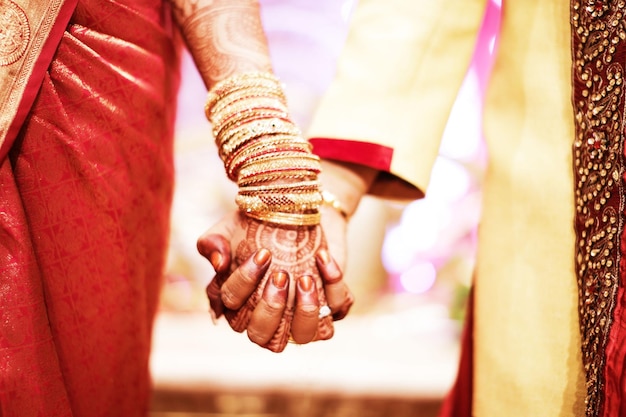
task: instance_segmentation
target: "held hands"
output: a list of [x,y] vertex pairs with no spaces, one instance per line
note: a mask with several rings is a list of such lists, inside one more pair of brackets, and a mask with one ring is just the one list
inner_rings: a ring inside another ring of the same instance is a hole
[[[246,330],[251,341],[273,351],[282,351],[290,337],[297,343],[330,338],[333,334],[332,316],[342,318],[353,303],[352,296],[343,282],[340,268],[331,260],[325,235],[319,225],[321,207],[325,201],[321,186],[322,162],[290,117],[285,93],[281,82],[270,70],[246,65],[247,69],[215,80],[209,91],[204,111],[212,127],[212,132],[227,175],[239,187],[235,202],[245,216],[236,213],[229,216],[199,239],[197,248],[213,265],[217,274],[207,290],[214,317],[225,315],[232,328],[240,332]],[[352,202],[357,204],[367,185],[359,175],[346,168],[357,183],[347,182],[343,192],[358,197]],[[340,228],[345,233],[345,218]]]
[[[332,338],[333,333],[333,321],[344,318],[353,303],[353,298],[343,279],[340,267],[330,255],[325,235],[320,226],[280,226],[255,220],[235,212],[230,214],[198,239],[198,251],[210,261],[216,271],[216,275],[206,289],[214,319],[224,315],[233,329],[239,332],[246,331],[251,341],[274,352],[281,352],[290,340],[299,344]],[[339,216],[329,213],[325,218],[325,223],[341,223],[325,230],[333,230],[331,245],[342,263],[345,244],[345,221]]]

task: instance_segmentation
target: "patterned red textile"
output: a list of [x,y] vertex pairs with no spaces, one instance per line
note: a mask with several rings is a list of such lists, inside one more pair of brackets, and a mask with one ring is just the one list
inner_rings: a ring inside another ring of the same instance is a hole
[[[572,77],[572,102],[575,114],[576,137],[573,145],[574,175],[576,202],[575,230],[576,234],[576,267],[579,295],[579,315],[583,366],[586,374],[587,390],[585,401],[587,417],[609,417],[626,415],[626,294],[624,290],[626,273],[626,231],[624,224],[626,201],[626,152],[624,144],[624,129],[626,118],[623,88],[626,52],[626,22],[615,17],[626,14],[626,4],[622,2],[587,2],[573,0],[571,10],[573,66]],[[611,39],[612,47],[604,48],[605,39]]]
[[150,388],[148,361],[152,329],[165,255],[173,180],[172,137],[178,75],[178,53],[172,33],[168,8],[158,0],[132,0],[124,1],[80,0],[32,108],[8,157],[0,166],[1,219],[0,250],[0,413],[3,417],[56,416],[145,416]]

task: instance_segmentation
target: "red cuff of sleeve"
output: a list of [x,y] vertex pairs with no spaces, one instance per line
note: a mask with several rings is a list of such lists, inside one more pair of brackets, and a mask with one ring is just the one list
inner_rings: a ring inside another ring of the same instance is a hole
[[309,141],[313,146],[313,152],[321,158],[353,163],[370,167],[382,171],[388,172],[390,171],[393,154],[393,148],[381,145],[353,140],[322,138],[310,138]]

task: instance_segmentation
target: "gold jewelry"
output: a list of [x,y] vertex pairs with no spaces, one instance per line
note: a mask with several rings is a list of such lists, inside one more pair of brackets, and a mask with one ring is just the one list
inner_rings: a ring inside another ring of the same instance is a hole
[[268,108],[243,108],[238,109],[226,118],[220,123],[213,124],[213,133],[214,137],[217,137],[230,129],[237,128],[242,125],[255,120],[275,118],[285,120],[289,120],[289,113],[280,109]]
[[280,110],[288,113],[288,108],[285,102],[274,97],[269,96],[267,95],[245,95],[240,99],[225,103],[219,103],[219,108],[215,107],[214,111],[206,117],[212,125],[218,125],[232,115],[245,110],[251,110],[256,111],[257,109],[268,108]]
[[350,216],[347,211],[339,200],[335,195],[330,192],[326,190],[322,190],[321,192],[323,204],[333,208],[335,210],[345,219],[348,220]]
[[240,147],[246,142],[265,135],[276,134],[282,134],[300,136],[300,131],[292,123],[281,119],[274,118],[270,119],[263,119],[249,122],[244,124],[233,130],[228,132],[229,134],[224,137],[219,137],[215,139],[219,150],[220,155],[224,161],[227,156]]
[[248,161],[266,155],[276,155],[284,153],[296,153],[309,154],[311,151],[311,146],[308,142],[300,141],[294,141],[292,136],[284,135],[272,135],[271,138],[276,138],[269,141],[262,139],[258,139],[241,147],[236,151],[232,153],[224,163],[228,175],[232,180],[236,181],[237,171]]
[[237,182],[240,187],[255,185],[280,180],[292,179],[297,180],[313,180],[317,179],[317,174],[311,174],[311,172],[307,170],[293,169],[277,172],[265,173],[261,173],[251,176],[248,178],[240,178]]
[[265,87],[260,87],[256,86],[248,87],[243,86],[224,95],[216,101],[211,104],[208,100],[205,106],[205,114],[210,121],[212,119],[217,115],[221,113],[223,109],[237,102],[257,98],[271,99],[279,103],[286,105],[286,97],[284,91],[279,86]]
[[266,87],[270,89],[275,88],[282,91],[282,86],[278,78],[269,72],[248,72],[229,77],[215,84],[209,91],[205,108],[206,112],[210,113],[211,108],[215,105],[216,102],[222,99],[229,94],[241,90],[256,87]]
[[236,181],[239,170],[247,161],[265,155],[272,155],[276,156],[285,152],[299,152],[305,154],[311,153],[311,146],[307,141],[295,140],[293,136],[287,135],[269,135],[250,141],[229,155],[224,162],[225,169],[230,180]]
[[212,132],[229,179],[236,180],[239,187],[236,203],[245,215],[261,221],[283,225],[304,226],[318,225],[320,220],[319,208],[323,201],[317,176],[321,169],[319,157],[313,154],[311,144],[303,138],[300,131],[290,118],[285,94],[282,85],[276,76],[269,72],[249,72],[230,77],[217,83],[210,89],[205,106],[205,114],[212,126]]
[[291,183],[267,184],[258,186],[240,187],[239,192],[241,194],[247,193],[251,194],[263,192],[280,192],[319,191],[319,181],[314,180],[312,181],[306,181]]
[[317,175],[321,170],[319,159],[316,155],[309,154],[299,157],[277,158],[267,161],[262,161],[255,163],[253,163],[239,170],[238,180],[245,179],[259,174],[270,173],[281,171],[290,171],[295,169],[308,171]]
[[253,196],[238,194],[236,197],[236,203],[240,209],[245,212],[279,212],[295,214],[312,211],[317,211],[322,201],[321,195],[317,192],[312,193],[277,194],[273,194],[253,195]]
[[265,162],[271,163],[272,161],[276,161],[285,159],[296,158],[310,159],[310,153],[305,152],[296,150],[297,151],[289,151],[285,150],[280,152],[264,153],[257,155],[249,157],[242,162],[239,167],[239,171],[246,169],[252,165],[259,164]]
[[244,215],[260,221],[282,225],[301,226],[315,226],[320,224],[320,216],[319,212],[315,213],[298,214],[274,212],[243,212]]

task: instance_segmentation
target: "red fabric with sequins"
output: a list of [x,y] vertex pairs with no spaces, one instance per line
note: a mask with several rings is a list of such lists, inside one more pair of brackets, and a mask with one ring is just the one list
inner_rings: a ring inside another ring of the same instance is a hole
[[626,270],[624,218],[626,201],[624,187],[626,161],[624,143],[624,122],[625,118],[624,95],[626,25],[623,18],[626,12],[626,3],[622,1],[572,0],[571,14],[573,63],[572,79],[576,132],[573,151],[576,206],[575,227],[577,237],[576,248],[576,266],[579,294],[579,314],[583,363],[586,376],[586,417],[626,416],[626,389],[625,372],[626,342],[624,276]]

